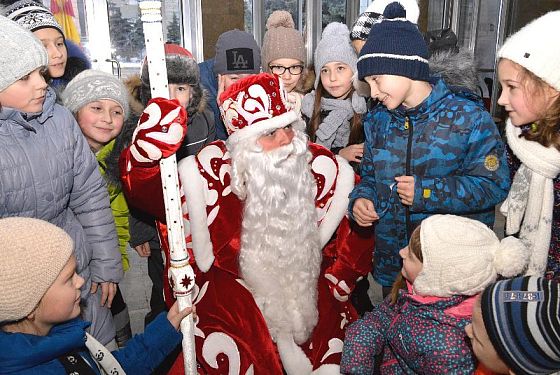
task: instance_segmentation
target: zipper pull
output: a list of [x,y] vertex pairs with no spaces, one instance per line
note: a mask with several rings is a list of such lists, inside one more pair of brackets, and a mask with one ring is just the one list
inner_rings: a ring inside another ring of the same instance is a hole
[[404,126],[405,130],[408,130],[410,126],[409,123],[409,117],[407,116],[406,115],[405,120]]

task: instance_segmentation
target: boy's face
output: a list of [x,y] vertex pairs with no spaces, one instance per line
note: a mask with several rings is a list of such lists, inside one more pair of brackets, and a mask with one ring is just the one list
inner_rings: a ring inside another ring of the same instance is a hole
[[53,78],[58,78],[64,75],[67,59],[67,51],[63,36],[59,31],[51,27],[47,27],[32,32],[40,39],[48,53],[49,58],[48,67],[49,76]]
[[507,365],[504,363],[498,355],[489,338],[483,320],[481,310],[480,297],[478,297],[473,310],[472,319],[472,323],[465,327],[466,334],[470,338],[474,354],[480,362],[490,370],[499,374],[507,374],[510,372]]
[[186,108],[190,100],[192,93],[192,89],[190,85],[186,84],[168,84],[169,92],[169,97],[172,99],[177,99],[183,108]]
[[4,107],[10,107],[22,112],[31,113],[41,112],[42,110],[45,98],[47,85],[41,72],[43,68],[38,68],[27,75],[21,78],[2,91],[0,93],[0,104]]
[[34,313],[34,322],[42,331],[47,333],[55,325],[76,318],[80,313],[80,289],[84,283],[84,279],[76,273],[76,257],[72,255],[54,282],[46,292]]
[[121,132],[124,121],[124,113],[122,107],[115,101],[107,99],[101,99],[87,104],[80,109],[77,114],[77,121],[90,147],[97,152],[105,145],[115,138]]
[[391,75],[378,75],[376,76],[369,76],[365,77],[365,80],[370,86],[371,97],[378,100],[390,110],[394,110],[402,104],[408,107],[412,107],[415,105],[407,105],[407,101],[411,95],[410,94],[411,84],[412,80],[406,77]]
[[538,90],[534,82],[521,82],[522,68],[508,59],[501,59],[498,66],[499,80],[501,85],[502,91],[497,103],[505,108],[511,121],[514,126],[519,126],[532,123],[541,119],[549,107],[558,96],[558,92],[548,85],[541,91]]

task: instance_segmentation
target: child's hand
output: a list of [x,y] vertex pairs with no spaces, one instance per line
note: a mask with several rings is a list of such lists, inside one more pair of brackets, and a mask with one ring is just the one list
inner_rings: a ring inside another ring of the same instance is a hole
[[101,298],[101,306],[105,306],[108,308],[110,308],[115,295],[117,290],[117,284],[112,282],[101,282],[103,283],[91,282],[90,294],[95,294],[100,284],[102,293]]
[[394,178],[397,182],[397,192],[401,200],[402,204],[410,206],[413,204],[414,198],[414,191],[415,181],[414,176],[400,176]]
[[362,143],[358,144],[350,145],[342,149],[338,152],[339,155],[344,158],[350,162],[355,162],[359,163],[361,160],[363,156],[364,147],[364,143]]
[[193,317],[194,319],[196,316],[196,309],[194,305],[191,307],[186,308],[180,312],[177,300],[170,309],[167,315],[167,318],[172,325],[178,330],[180,326],[181,321],[192,312],[194,314]]
[[355,220],[359,225],[364,227],[371,226],[374,221],[379,220],[379,217],[375,209],[372,201],[365,198],[359,198],[355,201],[352,212]]
[[149,257],[151,254],[151,250],[149,244],[149,242],[145,242],[145,243],[135,246],[134,248],[140,257]]
[[133,135],[133,139],[130,151],[133,160],[138,163],[153,163],[172,155],[179,149],[187,131],[187,117],[186,110],[181,106],[177,100],[171,100],[160,98],[154,98],[149,101],[141,116]]

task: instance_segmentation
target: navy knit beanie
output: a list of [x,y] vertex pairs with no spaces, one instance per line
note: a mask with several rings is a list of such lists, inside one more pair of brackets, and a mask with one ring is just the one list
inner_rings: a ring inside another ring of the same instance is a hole
[[488,335],[493,345],[503,362],[517,374],[548,374],[560,370],[560,314],[559,284],[541,277],[531,276],[499,281],[486,288],[481,297],[481,307],[483,319]]
[[429,81],[428,48],[417,26],[406,19],[406,11],[401,3],[393,2],[385,8],[382,21],[372,26],[368,39],[361,51],[358,61],[358,76],[360,80],[373,75],[397,75],[420,81]]

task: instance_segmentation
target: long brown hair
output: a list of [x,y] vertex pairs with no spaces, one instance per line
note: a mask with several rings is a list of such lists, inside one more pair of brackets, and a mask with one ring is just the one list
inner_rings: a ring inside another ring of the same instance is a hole
[[[420,225],[413,230],[409,244],[409,251],[421,262],[423,262],[423,258],[422,254],[420,238]],[[393,284],[390,295],[391,295],[391,304],[395,304],[397,300],[400,289],[406,289],[406,281],[401,272],[399,274]]]
[[[522,136],[528,140],[537,142],[546,147],[553,146],[560,151],[560,91],[556,98],[544,114],[541,119],[537,121],[536,126],[531,128],[528,132],[524,132]],[[524,88],[525,100],[530,103],[534,98],[544,96],[547,89],[550,89],[550,85],[522,66],[515,63],[520,69],[520,74],[519,79]]]
[[[313,106],[313,113],[307,125],[307,129],[306,130],[309,137],[310,141],[315,142],[316,140],[316,132],[322,120],[321,109],[321,100],[326,91],[323,86],[320,79],[315,92],[315,98]],[[362,143],[364,139],[362,120],[362,115],[355,112],[350,123],[350,132],[348,145]],[[346,98],[351,98],[355,90],[353,86]]]

